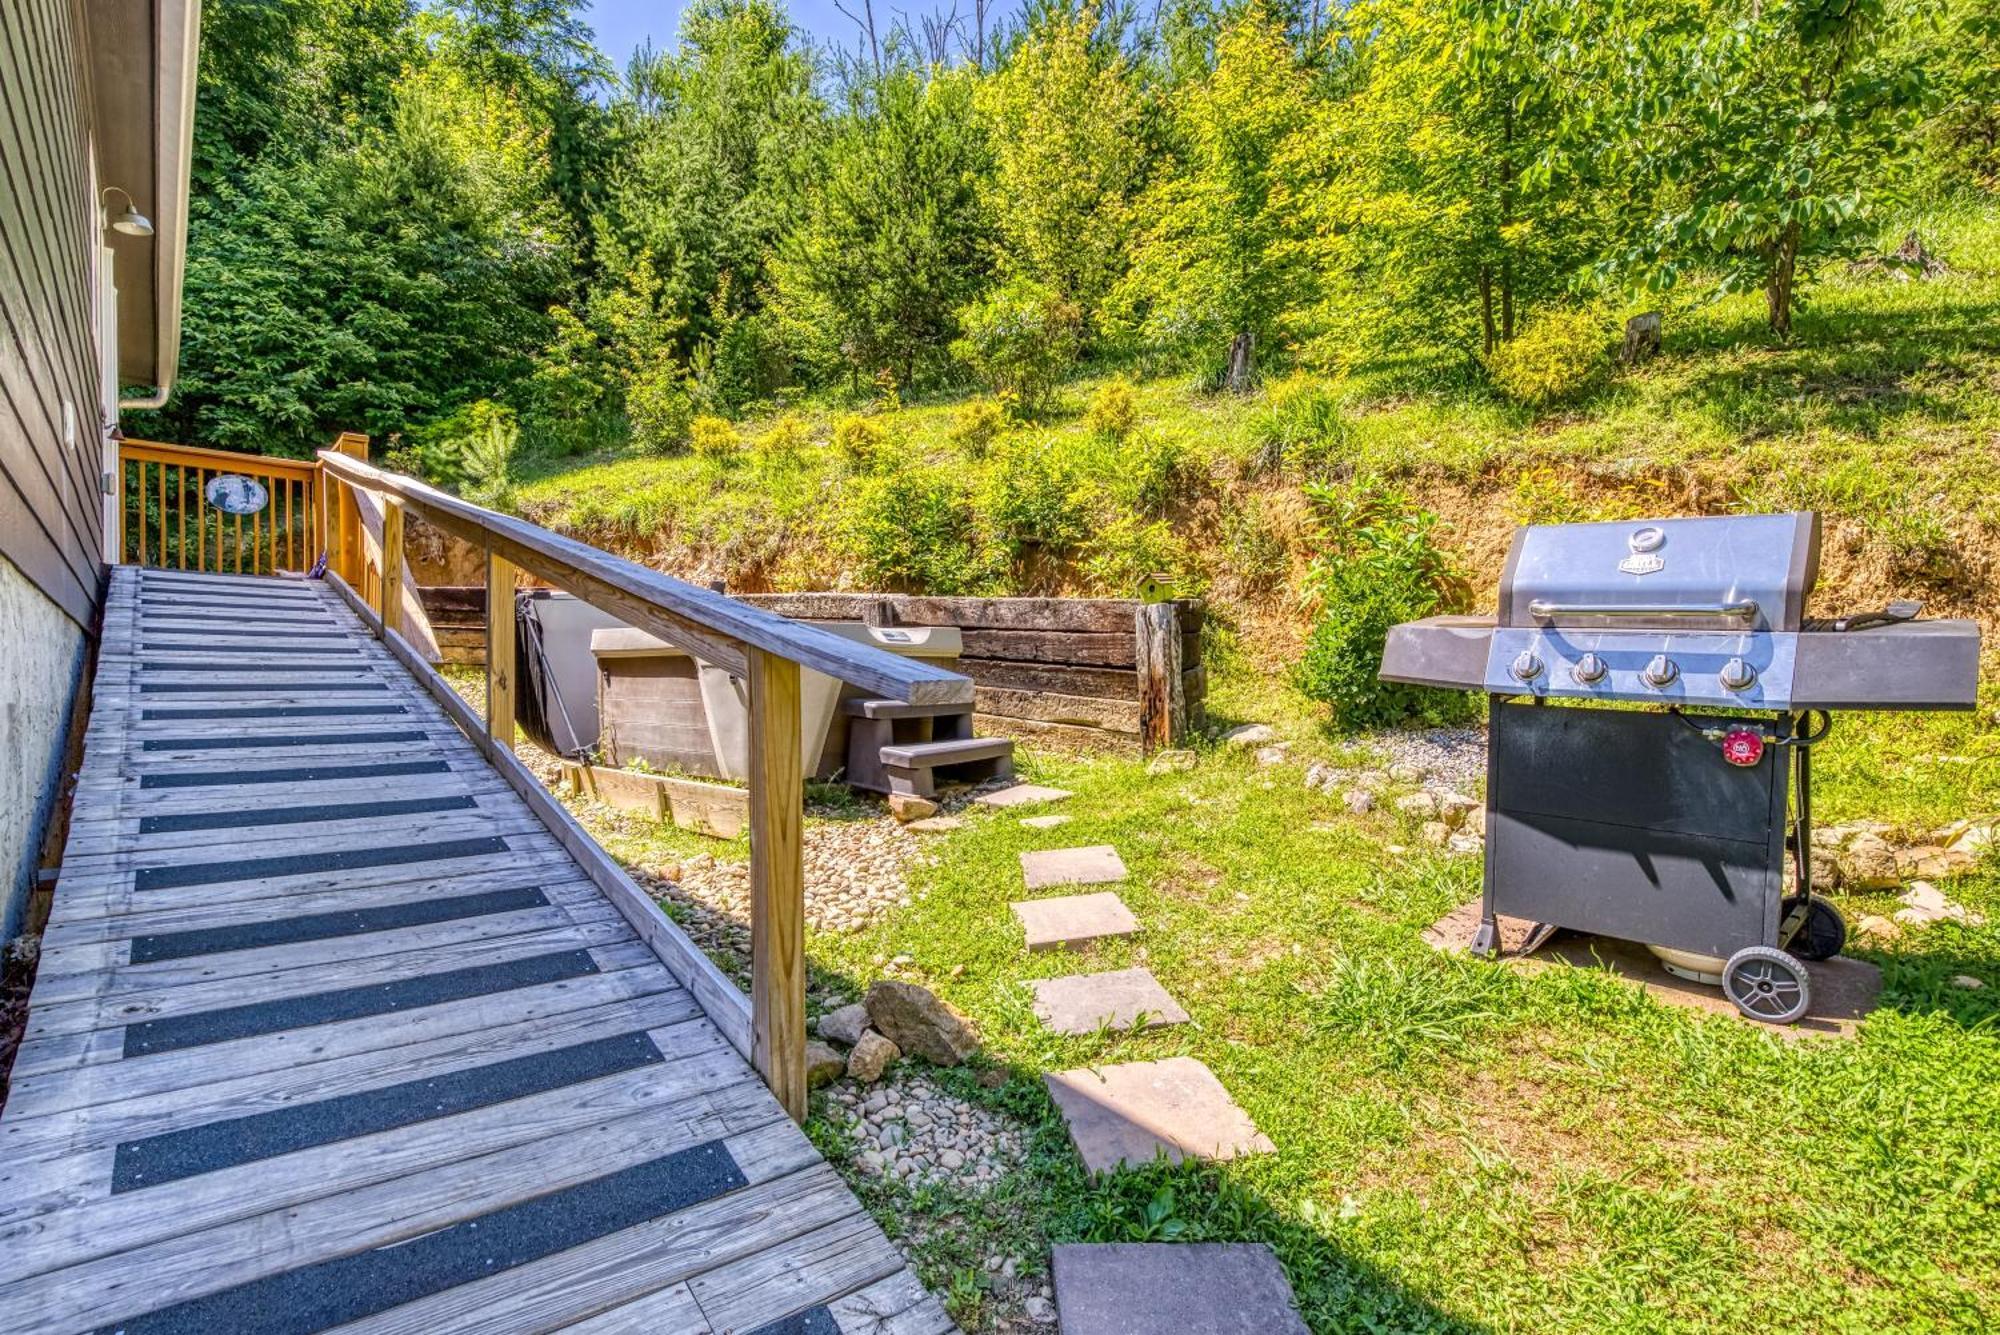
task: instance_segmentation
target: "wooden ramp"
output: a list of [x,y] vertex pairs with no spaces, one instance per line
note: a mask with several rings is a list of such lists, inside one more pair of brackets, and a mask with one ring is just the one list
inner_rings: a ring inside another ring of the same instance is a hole
[[885,1237],[693,999],[538,818],[336,596],[320,584],[120,569],[114,571],[72,832],[0,1137],[0,1332],[231,1332],[740,1332],[927,1335],[956,1329]]

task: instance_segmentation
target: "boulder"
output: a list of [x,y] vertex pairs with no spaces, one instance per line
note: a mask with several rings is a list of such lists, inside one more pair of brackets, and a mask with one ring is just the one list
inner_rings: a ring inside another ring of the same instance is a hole
[[1352,789],[1343,794],[1343,801],[1346,808],[1350,813],[1358,816],[1370,813],[1375,808],[1375,799],[1371,793],[1362,789]]
[[1841,883],[1852,892],[1880,891],[1895,888],[1902,880],[1895,849],[1878,834],[1864,832],[1858,834],[1840,850]]
[[1965,850],[1934,845],[1923,845],[1898,851],[1896,859],[1898,870],[1905,877],[1926,878],[1947,878],[1967,873],[1975,868],[1978,860],[1975,854]]
[[1439,813],[1440,805],[1436,794],[1425,790],[1399,797],[1394,803],[1396,810],[1405,814],[1423,817],[1433,817]]
[[897,821],[905,824],[935,816],[939,810],[938,804],[930,799],[912,794],[892,793],[887,798],[888,809]]
[[844,1072],[847,1064],[839,1052],[826,1043],[816,1040],[808,1040],[805,1049],[806,1072],[809,1088],[816,1088],[838,1079]]
[[1288,748],[1286,744],[1280,743],[1263,747],[1257,750],[1255,757],[1256,764],[1261,767],[1269,767],[1284,763],[1288,757]]
[[1487,832],[1487,809],[1482,803],[1465,812],[1463,822],[1460,828],[1463,833],[1483,839]]
[[965,1018],[927,989],[912,983],[882,980],[870,987],[865,1004],[873,1026],[905,1053],[921,1057],[939,1066],[956,1066],[979,1049],[978,1038]]
[[1971,990],[1979,990],[1985,986],[1982,980],[1974,976],[1964,974],[1954,975],[1951,980],[1952,986],[1960,989]]
[[1483,804],[1476,799],[1456,792],[1443,792],[1436,794],[1438,810],[1443,821],[1455,830],[1463,827],[1472,811],[1483,809]]
[[1885,942],[1894,941],[1902,936],[1902,929],[1897,923],[1888,918],[1878,915],[1864,915],[1853,925],[1853,933],[1858,938],[1870,938]]
[[817,1032],[821,1038],[850,1048],[858,1043],[869,1022],[868,1010],[863,1003],[853,1003],[821,1015],[817,1023]]
[[1232,747],[1243,748],[1263,746],[1276,740],[1277,736],[1275,729],[1266,724],[1244,724],[1229,730],[1222,735],[1221,740],[1224,744]]
[[866,1030],[847,1057],[846,1072],[849,1077],[861,1083],[872,1083],[880,1079],[887,1067],[902,1055],[895,1043],[873,1030]]
[[1420,766],[1407,762],[1391,764],[1387,771],[1388,778],[1395,783],[1408,784],[1421,783],[1426,776],[1426,771]]
[[1147,764],[1147,772],[1152,775],[1161,775],[1192,770],[1198,763],[1198,757],[1194,751],[1185,749],[1171,749],[1157,752]]
[[1425,821],[1421,828],[1422,838],[1430,845],[1442,847],[1449,843],[1452,833],[1449,826],[1438,820]]

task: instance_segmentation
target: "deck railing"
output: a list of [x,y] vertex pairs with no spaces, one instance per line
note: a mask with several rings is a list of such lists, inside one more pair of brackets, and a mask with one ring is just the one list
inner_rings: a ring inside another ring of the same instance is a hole
[[[407,666],[434,691],[489,758],[530,801],[756,1070],[796,1120],[806,1108],[804,922],[802,846],[801,665],[863,688],[875,695],[917,703],[971,703],[973,683],[955,673],[843,639],[818,627],[791,621],[368,464],[365,438],[349,435],[319,455],[320,532],[329,537],[327,575]],[[752,984],[748,1001],[595,844],[515,757],[515,590],[524,574],[570,593],[743,679],[748,686]],[[405,513],[487,553],[487,691],[483,719],[462,702],[400,634]],[[382,511],[379,542],[358,517],[356,493],[366,493]]]
[[[304,570],[312,564],[323,546],[318,524],[317,469],[316,463],[130,439],[121,442],[117,475],[117,505],[120,561],[141,565],[216,573],[261,574]],[[210,503],[206,492],[212,479],[232,475],[249,478],[266,489],[267,503],[249,516],[226,512]]]

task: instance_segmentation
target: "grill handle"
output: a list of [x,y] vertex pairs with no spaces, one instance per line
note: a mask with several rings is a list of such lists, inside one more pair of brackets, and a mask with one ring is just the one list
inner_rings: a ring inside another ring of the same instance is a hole
[[1529,613],[1535,617],[1582,616],[1646,618],[1711,617],[1755,618],[1759,609],[1758,602],[1749,599],[1708,603],[1646,604],[1608,603],[1566,603],[1534,598],[1529,604]]

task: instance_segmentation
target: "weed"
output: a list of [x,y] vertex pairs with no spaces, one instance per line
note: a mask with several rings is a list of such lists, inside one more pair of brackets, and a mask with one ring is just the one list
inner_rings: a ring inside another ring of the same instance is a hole
[[1085,426],[1092,433],[1108,440],[1121,441],[1130,436],[1137,424],[1137,409],[1131,385],[1123,379],[1115,379],[1105,383],[1092,398],[1085,417]]

